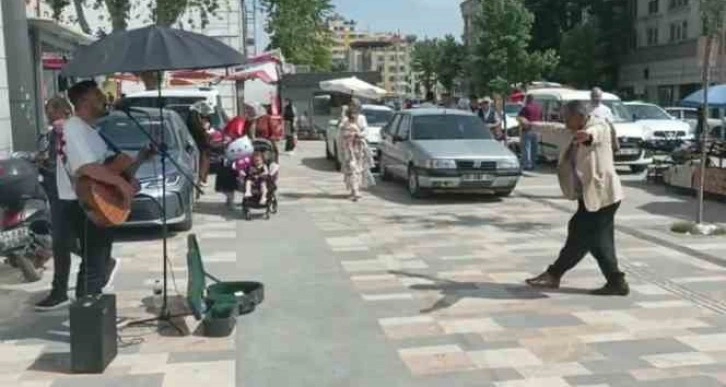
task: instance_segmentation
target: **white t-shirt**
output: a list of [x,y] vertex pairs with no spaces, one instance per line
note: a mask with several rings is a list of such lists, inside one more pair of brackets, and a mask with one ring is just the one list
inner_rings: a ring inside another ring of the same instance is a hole
[[69,175],[75,176],[78,169],[85,165],[93,163],[101,163],[114,154],[108,147],[103,139],[95,129],[80,118],[74,116],[66,121],[63,127],[63,131],[59,140],[61,145],[61,149],[58,153],[57,168],[57,182],[59,197],[62,200],[77,200],[74,188]]
[[592,109],[590,113],[592,116],[612,122],[614,121],[614,116],[611,109],[607,106],[601,103],[600,104]]

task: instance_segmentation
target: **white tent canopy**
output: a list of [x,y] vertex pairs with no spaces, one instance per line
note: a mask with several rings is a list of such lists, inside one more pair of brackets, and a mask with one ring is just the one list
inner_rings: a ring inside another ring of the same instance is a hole
[[377,100],[382,98],[387,94],[386,90],[361,80],[355,77],[351,77],[322,81],[321,81],[319,85],[322,91],[335,92],[352,95],[354,97],[359,97]]

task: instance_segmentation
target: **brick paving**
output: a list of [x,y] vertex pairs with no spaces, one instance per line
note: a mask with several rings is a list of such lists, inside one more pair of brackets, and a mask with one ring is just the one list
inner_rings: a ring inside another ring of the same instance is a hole
[[[726,238],[700,238],[670,235],[668,224],[691,215],[694,199],[637,182],[637,177],[625,175],[627,199],[617,217],[619,255],[633,290],[629,298],[596,298],[585,293],[604,282],[592,258],[587,258],[565,278],[559,291],[541,291],[523,287],[523,280],[542,271],[559,251],[573,204],[560,199],[556,181],[548,171],[524,177],[514,196],[501,200],[477,197],[441,197],[417,201],[409,199],[402,183],[380,183],[358,204],[346,200],[341,178],[322,157],[322,143],[303,143],[296,157],[283,159],[280,214],[269,221],[237,222],[220,208],[220,197],[209,194],[199,206],[195,225],[209,270],[225,278],[261,279],[266,283],[267,300],[255,314],[241,318],[233,338],[211,339],[192,334],[179,338],[148,327],[122,330],[124,344],[119,355],[103,376],[67,375],[68,347],[67,311],[39,315],[28,309],[49,281],[31,285],[17,284],[7,269],[0,272],[0,386],[185,386],[211,382],[215,385],[262,386],[588,386],[726,386],[726,259]],[[126,317],[144,316],[152,309],[151,286],[160,275],[160,242],[153,236],[130,232],[114,253],[124,260],[114,290],[119,298],[119,315]],[[184,235],[177,235],[170,243],[176,281],[171,294],[185,293]],[[709,220],[726,222],[726,205],[708,202]],[[187,330],[194,333],[197,323],[186,319]]]

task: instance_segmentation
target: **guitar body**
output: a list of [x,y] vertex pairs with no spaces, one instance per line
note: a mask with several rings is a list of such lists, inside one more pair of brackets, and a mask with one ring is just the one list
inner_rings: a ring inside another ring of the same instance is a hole
[[[131,203],[136,192],[135,188],[124,174],[134,167],[135,162],[132,158],[121,153],[99,168],[93,169],[78,177],[76,184],[76,193],[82,206],[91,220],[99,227],[109,227],[121,225],[128,219],[131,211]],[[110,179],[115,183],[109,183]]]

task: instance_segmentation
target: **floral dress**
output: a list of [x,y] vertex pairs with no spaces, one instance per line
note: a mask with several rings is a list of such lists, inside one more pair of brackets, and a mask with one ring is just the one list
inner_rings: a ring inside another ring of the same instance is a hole
[[375,180],[370,169],[374,166],[372,153],[365,139],[363,132],[364,128],[361,124],[361,119],[356,122],[352,122],[345,116],[340,125],[339,149],[342,151],[342,161],[341,170],[344,175],[344,180],[347,189],[357,194],[360,189],[375,185]]

